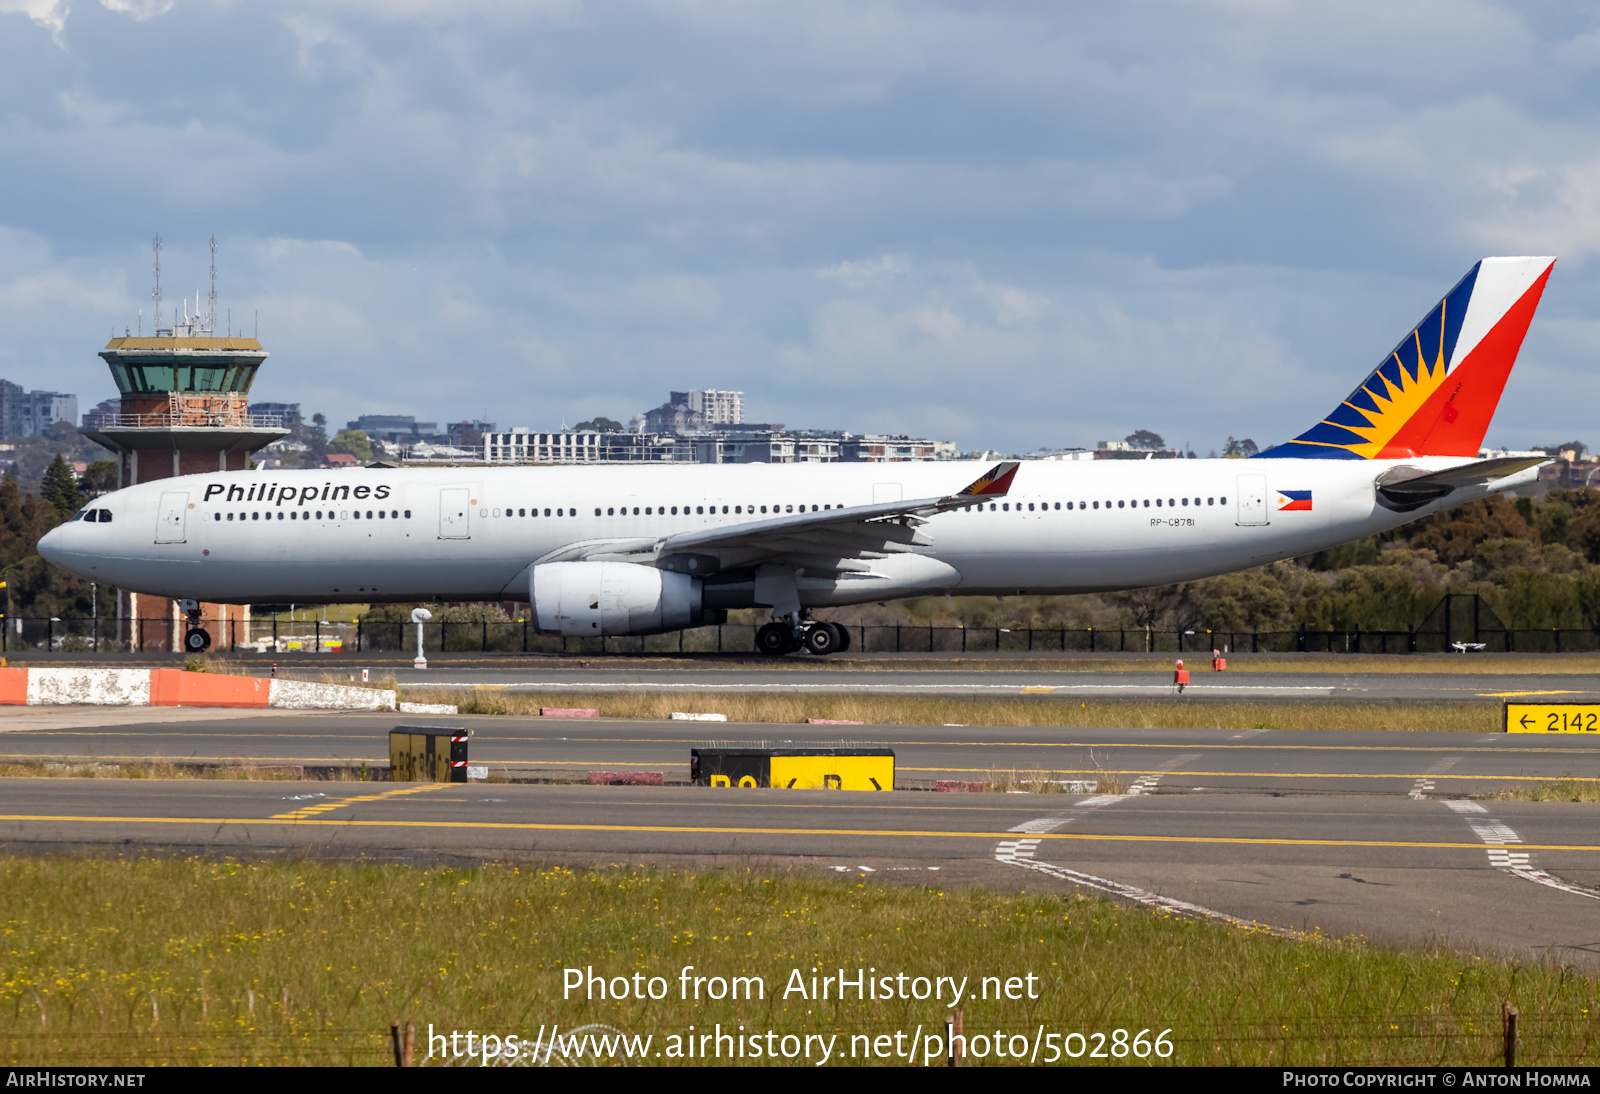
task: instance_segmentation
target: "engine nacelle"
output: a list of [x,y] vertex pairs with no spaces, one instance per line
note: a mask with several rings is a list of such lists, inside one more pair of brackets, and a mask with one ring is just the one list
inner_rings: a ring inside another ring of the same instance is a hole
[[533,567],[530,583],[530,600],[540,632],[570,636],[609,636],[651,634],[702,623],[702,582],[688,575],[628,562],[555,562]]

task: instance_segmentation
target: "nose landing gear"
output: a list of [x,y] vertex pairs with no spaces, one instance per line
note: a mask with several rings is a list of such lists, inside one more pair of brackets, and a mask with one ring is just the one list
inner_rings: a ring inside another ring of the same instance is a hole
[[180,603],[188,624],[184,640],[184,649],[190,653],[202,653],[211,646],[211,636],[201,625],[201,612],[198,602],[190,599],[184,599]]

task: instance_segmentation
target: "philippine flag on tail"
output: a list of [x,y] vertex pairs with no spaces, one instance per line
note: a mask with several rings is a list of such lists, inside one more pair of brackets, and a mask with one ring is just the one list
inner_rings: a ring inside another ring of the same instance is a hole
[[1278,492],[1278,511],[1311,511],[1313,507],[1311,490],[1284,490]]

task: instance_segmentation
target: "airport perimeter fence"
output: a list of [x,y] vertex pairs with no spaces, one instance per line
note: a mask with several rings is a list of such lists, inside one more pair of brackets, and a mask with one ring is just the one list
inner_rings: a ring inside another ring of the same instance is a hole
[[[1405,654],[1462,651],[1553,653],[1600,651],[1600,629],[1515,629],[1505,627],[1485,602],[1470,594],[1451,594],[1420,625],[1397,631],[1354,628],[1247,631],[1199,629],[938,626],[934,625],[849,625],[851,651],[918,653],[1163,653],[1204,656],[1214,649],[1227,653]],[[572,638],[540,634],[530,620],[435,622],[422,624],[424,652],[579,654],[590,656],[753,652],[758,624],[712,625],[644,636]],[[415,651],[417,624],[385,621],[333,622],[235,619],[207,623],[215,649],[281,654]],[[162,652],[181,642],[184,626],[168,618],[123,620],[12,618],[0,630],[0,653],[45,650],[64,652]]]

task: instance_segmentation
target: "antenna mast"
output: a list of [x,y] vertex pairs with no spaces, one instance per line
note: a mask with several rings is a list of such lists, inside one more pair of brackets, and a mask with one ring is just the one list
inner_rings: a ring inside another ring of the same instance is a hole
[[215,323],[217,306],[216,275],[216,261],[217,242],[214,233],[210,238],[210,253],[211,257],[210,272],[210,286],[208,324],[208,333],[215,337]]
[[158,336],[161,324],[160,254],[162,247],[161,237],[158,233],[153,239],[152,247],[154,257],[153,266],[154,284],[152,292],[154,315],[154,329]]

